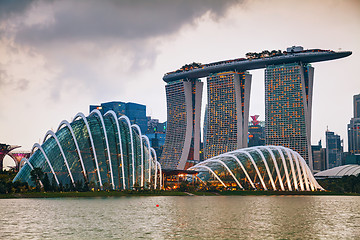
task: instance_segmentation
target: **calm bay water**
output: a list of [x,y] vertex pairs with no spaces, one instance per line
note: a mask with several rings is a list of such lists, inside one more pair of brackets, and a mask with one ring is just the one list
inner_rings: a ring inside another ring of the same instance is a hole
[[360,239],[360,197],[342,196],[198,196],[185,196],[183,197],[130,197],[79,199],[73,198],[63,199],[0,199],[0,239],[135,239],[139,238],[150,239]]

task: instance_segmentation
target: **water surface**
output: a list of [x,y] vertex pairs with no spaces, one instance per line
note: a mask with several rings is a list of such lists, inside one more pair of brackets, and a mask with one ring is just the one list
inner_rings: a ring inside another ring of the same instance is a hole
[[85,198],[29,199],[0,199],[0,239],[7,239],[136,239],[140,238],[149,239],[360,239],[360,197],[344,196],[176,196],[160,196],[154,197]]

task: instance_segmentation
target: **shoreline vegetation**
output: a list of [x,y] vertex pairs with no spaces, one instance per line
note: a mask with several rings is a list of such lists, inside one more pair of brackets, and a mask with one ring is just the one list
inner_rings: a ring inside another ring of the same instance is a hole
[[177,187],[165,184],[165,188],[170,190],[165,190],[143,189],[138,186],[134,186],[135,190],[111,190],[109,185],[103,186],[103,190],[97,189],[94,184],[78,182],[74,186],[62,185],[57,186],[54,180],[50,181],[47,175],[43,173],[40,169],[35,168],[31,173],[31,179],[35,184],[35,186],[30,186],[26,183],[17,181],[13,182],[16,172],[12,171],[0,171],[0,199],[29,198],[91,198],[98,197],[102,198],[111,197],[127,197],[150,196],[336,196],[360,196],[360,174],[357,176],[345,176],[341,178],[333,179],[326,179],[318,180],[319,184],[328,191],[276,191],[225,189],[210,182],[203,184],[197,184],[184,181],[180,183]]
[[345,193],[325,191],[315,191],[313,192],[309,191],[305,192],[295,191],[291,192],[287,191],[221,191],[212,192],[206,191],[182,192],[180,191],[150,190],[142,190],[138,191],[134,190],[127,190],[125,191],[106,191],[70,192],[37,192],[15,193],[0,194],[0,199],[32,198],[96,198],[119,197],[130,197],[153,196],[360,196],[360,194],[356,193]]

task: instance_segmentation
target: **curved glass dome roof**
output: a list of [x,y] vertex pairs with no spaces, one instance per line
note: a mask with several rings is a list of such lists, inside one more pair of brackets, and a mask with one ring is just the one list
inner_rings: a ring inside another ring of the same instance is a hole
[[317,182],[311,172],[304,159],[296,152],[288,148],[277,146],[258,146],[242,149],[240,149],[211,158],[189,168],[189,170],[194,170],[199,171],[198,177],[202,182],[211,181],[215,182],[220,186],[227,188],[231,187],[241,189],[295,191],[307,191],[324,190]]
[[352,175],[356,176],[356,175],[360,174],[360,165],[345,165],[336,167],[326,170],[325,170],[315,174],[314,176],[318,178],[340,178],[344,176],[348,176]]
[[65,120],[61,122],[56,132],[48,131],[44,138],[43,144],[34,143],[31,157],[26,162],[14,179],[34,185],[30,177],[30,173],[33,168],[38,167],[42,169],[44,173],[48,174],[49,179],[54,179],[58,185],[73,184],[77,182],[90,183],[94,183],[96,187],[102,189],[105,184],[113,189],[130,189],[136,186],[147,188],[161,188],[161,167],[157,159],[154,149],[150,147],[149,139],[144,135],[142,135],[139,127],[135,124],[131,125],[130,120],[125,116],[117,117],[114,111],[108,111],[106,114],[102,115],[99,110],[94,110],[86,118],[83,113],[78,113],[71,123]]

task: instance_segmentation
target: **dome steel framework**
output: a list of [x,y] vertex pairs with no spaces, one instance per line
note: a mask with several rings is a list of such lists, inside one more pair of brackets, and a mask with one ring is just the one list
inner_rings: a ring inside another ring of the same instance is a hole
[[352,176],[350,175],[357,176],[359,173],[360,175],[360,165],[354,164],[348,164],[350,165],[345,165],[336,167],[319,172],[314,175],[317,178],[341,178],[344,176]]
[[268,190],[279,191],[309,191],[324,190],[317,182],[311,172],[304,159],[296,152],[288,148],[277,146],[257,146],[248,148],[240,149],[217,156],[206,160],[188,169],[199,171],[198,177],[202,182],[213,181],[226,188],[233,187],[240,189]]
[[162,175],[161,166],[157,159],[155,151],[151,148],[149,140],[146,136],[141,134],[140,128],[136,124],[131,125],[129,118],[125,116],[117,117],[115,112],[111,110],[102,115],[100,111],[95,109],[87,117],[82,113],[78,113],[71,123],[65,120],[61,122],[56,132],[49,130],[44,137],[43,144],[35,143],[32,150],[32,154],[29,159],[24,159],[25,163],[13,181],[18,181],[27,182],[31,185],[35,185],[31,180],[30,173],[33,168],[38,167],[59,185],[75,185],[76,182],[93,183],[100,189],[104,188],[104,184],[112,189],[131,189],[136,186],[147,188],[162,189]]

